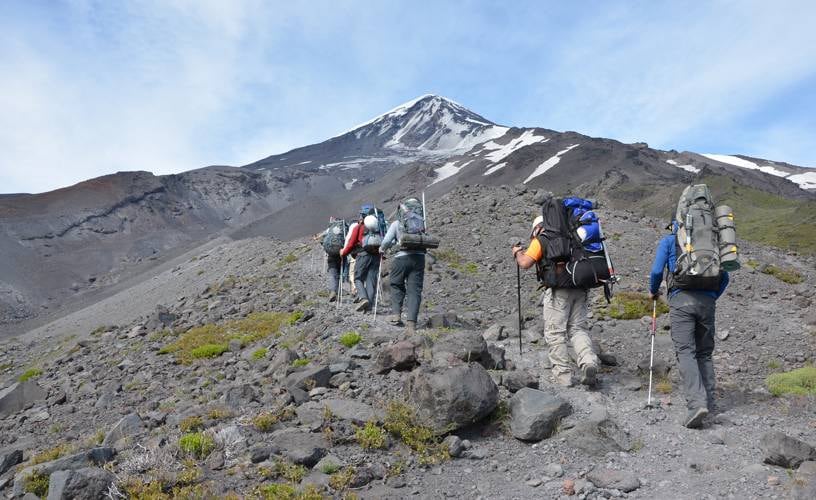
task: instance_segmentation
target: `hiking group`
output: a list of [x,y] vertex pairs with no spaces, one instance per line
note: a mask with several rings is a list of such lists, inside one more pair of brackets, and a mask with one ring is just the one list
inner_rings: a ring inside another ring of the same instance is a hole
[[[651,405],[651,376],[656,328],[656,310],[661,284],[665,279],[670,318],[670,328],[688,411],[683,424],[690,428],[701,428],[704,419],[714,408],[715,375],[712,358],[715,334],[715,304],[729,283],[729,272],[739,269],[733,214],[728,206],[715,206],[707,185],[701,184],[686,187],[667,228],[671,232],[659,241],[648,284],[652,302],[651,354],[648,404]],[[520,241],[512,244],[512,255],[518,270],[536,267],[536,276],[545,292],[542,299],[544,330],[554,383],[567,387],[574,385],[574,372],[568,348],[570,343],[575,353],[579,382],[589,387],[596,386],[601,363],[589,334],[588,317],[589,289],[603,288],[606,300],[611,301],[613,286],[618,280],[606,243],[596,202],[578,197],[559,198],[548,193],[535,200],[541,207],[541,214],[534,218],[526,249]],[[387,320],[394,326],[405,326],[408,335],[415,332],[423,287],[426,251],[438,247],[439,240],[428,234],[424,200],[410,198],[399,204],[394,221],[389,225],[382,210],[370,205],[362,205],[357,222],[333,221],[322,236],[329,272],[330,301],[340,300],[341,283],[348,280],[348,269],[353,262],[352,284],[356,286],[356,311],[377,313],[381,266],[388,250],[395,249],[389,272],[392,311]],[[522,328],[521,302],[519,285],[519,336]]]

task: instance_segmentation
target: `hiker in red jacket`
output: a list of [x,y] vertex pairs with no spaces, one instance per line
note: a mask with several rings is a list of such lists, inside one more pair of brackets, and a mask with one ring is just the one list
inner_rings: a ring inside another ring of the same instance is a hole
[[355,310],[362,312],[369,311],[375,302],[376,294],[377,277],[379,273],[380,259],[379,244],[375,247],[371,246],[367,248],[364,244],[366,235],[375,233],[378,229],[377,214],[373,205],[366,204],[361,207],[359,220],[350,226],[345,245],[340,254],[343,257],[350,254],[356,259],[354,278],[356,285],[358,297],[360,301]]

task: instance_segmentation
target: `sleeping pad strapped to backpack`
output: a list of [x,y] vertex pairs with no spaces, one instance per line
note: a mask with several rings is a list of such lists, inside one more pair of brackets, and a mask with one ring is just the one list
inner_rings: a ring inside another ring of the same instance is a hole
[[427,234],[424,211],[422,203],[418,200],[412,198],[407,200],[400,204],[398,212],[398,219],[400,226],[400,237],[399,246],[400,250],[405,250],[412,251],[438,248],[439,244],[439,238]]
[[584,289],[604,286],[611,279],[603,244],[597,215],[592,210],[594,205],[590,200],[574,197],[564,199],[549,198],[542,204],[542,231],[537,237],[542,249],[543,256],[537,265],[537,277],[546,288],[577,288]]

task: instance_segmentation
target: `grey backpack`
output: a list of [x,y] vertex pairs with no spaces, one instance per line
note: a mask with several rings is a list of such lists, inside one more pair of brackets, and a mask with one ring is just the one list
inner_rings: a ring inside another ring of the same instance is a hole
[[689,186],[685,188],[678,203],[675,218],[679,226],[676,236],[676,249],[677,261],[670,288],[719,291],[721,276],[720,244],[714,204],[708,186],[703,184]]

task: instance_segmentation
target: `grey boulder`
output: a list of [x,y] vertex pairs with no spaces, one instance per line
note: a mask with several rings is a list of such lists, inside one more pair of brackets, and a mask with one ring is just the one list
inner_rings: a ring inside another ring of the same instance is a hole
[[538,441],[550,437],[555,431],[557,425],[560,420],[573,412],[569,403],[558,397],[538,390],[525,387],[516,392],[510,400],[510,411],[511,415],[510,426],[511,433],[515,438],[526,441]]
[[135,413],[131,413],[118,421],[107,434],[103,442],[103,446],[113,446],[123,440],[131,439],[145,432],[146,428],[142,420],[139,415]]
[[271,446],[278,449],[287,458],[296,464],[304,465],[308,467],[314,466],[326,453],[330,445],[322,435],[317,433],[307,433],[292,429],[284,429],[274,433],[270,442]]
[[803,462],[807,460],[816,460],[816,449],[808,444],[787,435],[778,431],[772,431],[763,435],[760,441],[760,448],[762,449],[764,462],[772,465],[776,465],[788,468],[796,468]]
[[382,374],[394,370],[400,371],[413,369],[417,364],[416,346],[411,342],[407,341],[401,341],[383,347],[378,353],[375,362],[375,368],[376,372]]
[[115,481],[116,477],[108,471],[94,467],[73,470],[63,470],[52,473],[50,477],[47,500],[93,500],[105,497],[111,484]]
[[563,434],[567,445],[582,451],[587,454],[595,456],[601,456],[611,452],[630,451],[632,446],[628,436],[606,412],[600,412],[590,416],[587,420],[581,421]]
[[39,386],[34,380],[28,380],[23,382],[15,383],[8,387],[0,391],[0,418],[17,413],[31,406],[37,402],[46,399],[47,395],[46,391]]
[[638,478],[634,475],[628,472],[598,467],[588,473],[586,477],[598,488],[613,489],[627,493],[635,490],[639,488],[641,484]]

